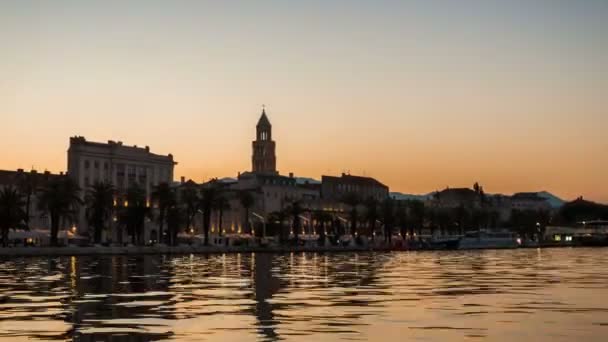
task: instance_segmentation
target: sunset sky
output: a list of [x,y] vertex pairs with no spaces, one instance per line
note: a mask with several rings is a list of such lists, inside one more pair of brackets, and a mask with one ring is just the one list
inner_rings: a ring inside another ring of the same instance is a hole
[[470,186],[478,180],[489,193],[548,190],[569,200],[579,195],[608,203],[608,0],[466,1],[106,1],[0,1],[0,169],[35,168],[39,170],[65,171],[69,136],[80,135],[94,141],[120,140],[129,145],[149,145],[154,153],[173,153],[179,164],[174,175],[200,180],[234,175],[250,168],[251,143],[262,104],[266,104],[277,146],[280,173],[317,178],[322,174],[338,174],[344,171],[376,177],[398,192],[425,193],[447,187]]

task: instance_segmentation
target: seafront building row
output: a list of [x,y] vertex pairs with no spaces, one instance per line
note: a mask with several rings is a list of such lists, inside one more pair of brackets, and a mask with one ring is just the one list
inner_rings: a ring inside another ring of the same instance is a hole
[[[149,147],[127,146],[120,141],[92,142],[81,136],[71,137],[69,142],[67,172],[58,174],[32,171],[0,171],[0,187],[14,186],[22,189],[24,182],[36,187],[61,177],[70,177],[82,190],[80,196],[84,203],[87,189],[99,182],[111,184],[116,192],[114,200],[115,206],[129,206],[124,195],[130,187],[136,184],[145,194],[146,204],[152,212],[159,210],[152,194],[160,184],[166,184],[174,190],[179,198],[187,189],[199,191],[210,186],[221,189],[225,202],[220,210],[204,211],[199,209],[182,233],[197,236],[203,234],[204,216],[208,215],[211,239],[217,243],[224,243],[221,237],[230,236],[252,237],[261,234],[260,230],[269,229],[276,216],[297,205],[302,213],[297,215],[299,234],[317,236],[324,225],[320,221],[327,219],[348,229],[353,207],[361,207],[360,213],[366,213],[365,202],[371,200],[379,204],[392,197],[388,187],[377,179],[343,173],[338,176],[323,175],[320,181],[298,177],[292,173],[283,176],[277,169],[276,143],[272,138],[272,126],[264,109],[256,126],[255,139],[252,143],[251,171],[240,172],[234,177],[221,178],[200,184],[182,177],[179,181],[174,181],[174,168],[177,163],[172,154],[164,155],[152,153]],[[492,208],[485,224],[495,226],[510,219],[514,210],[523,211],[546,212],[552,208],[546,199],[535,193],[520,193],[512,196],[486,195],[477,183],[472,189],[464,188],[444,189],[422,200],[424,207],[435,209],[472,211],[483,208]],[[72,220],[61,222],[61,237],[70,240],[91,240],[92,228],[85,209],[77,211]],[[41,232],[48,231],[50,223],[47,213],[39,209],[36,197],[31,190],[27,195],[28,221],[31,232],[21,234],[34,238]],[[115,213],[103,233],[102,242],[128,241],[128,230],[119,228],[120,222]],[[151,215],[144,224],[143,238],[148,244],[162,240],[160,222]],[[361,219],[360,230],[369,236],[375,235],[386,224],[379,219]],[[242,195],[245,191],[252,199],[243,202]],[[17,232],[12,232],[13,237],[21,237]],[[444,228],[458,223],[450,222]],[[466,227],[460,227],[461,234]]]

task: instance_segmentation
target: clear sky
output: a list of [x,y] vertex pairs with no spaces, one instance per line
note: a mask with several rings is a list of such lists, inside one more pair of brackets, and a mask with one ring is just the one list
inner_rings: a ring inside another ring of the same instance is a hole
[[4,0],[0,4],[0,169],[34,168],[65,171],[69,136],[82,135],[91,141],[122,140],[125,144],[150,145],[153,152],[174,154],[177,160],[176,177],[183,175],[198,181],[212,177],[235,176],[237,172],[250,169],[251,142],[262,103],[266,105],[277,146],[279,171],[313,177],[345,171],[377,177],[396,191],[419,193],[480,182],[488,193],[547,190],[569,199],[579,195],[608,203],[608,0],[464,1],[286,1],[50,1]]

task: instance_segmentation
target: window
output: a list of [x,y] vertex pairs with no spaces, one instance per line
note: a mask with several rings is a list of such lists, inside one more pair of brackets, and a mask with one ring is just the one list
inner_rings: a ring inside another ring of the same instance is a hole
[[108,170],[109,166],[107,162],[104,162],[104,170]]
[[84,165],[85,169],[89,169],[90,168],[90,164],[89,160],[85,160],[84,163]]
[[94,167],[95,169],[99,169],[99,162],[98,161],[94,161]]
[[123,164],[121,164],[117,166],[117,176],[119,177],[123,177],[125,174],[125,165]]

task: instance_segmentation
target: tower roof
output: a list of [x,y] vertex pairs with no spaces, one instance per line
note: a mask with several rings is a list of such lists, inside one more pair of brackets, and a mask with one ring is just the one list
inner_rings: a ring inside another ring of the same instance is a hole
[[257,127],[263,126],[270,127],[271,125],[269,120],[265,112],[265,107],[262,111],[261,117],[260,118],[257,124]]

